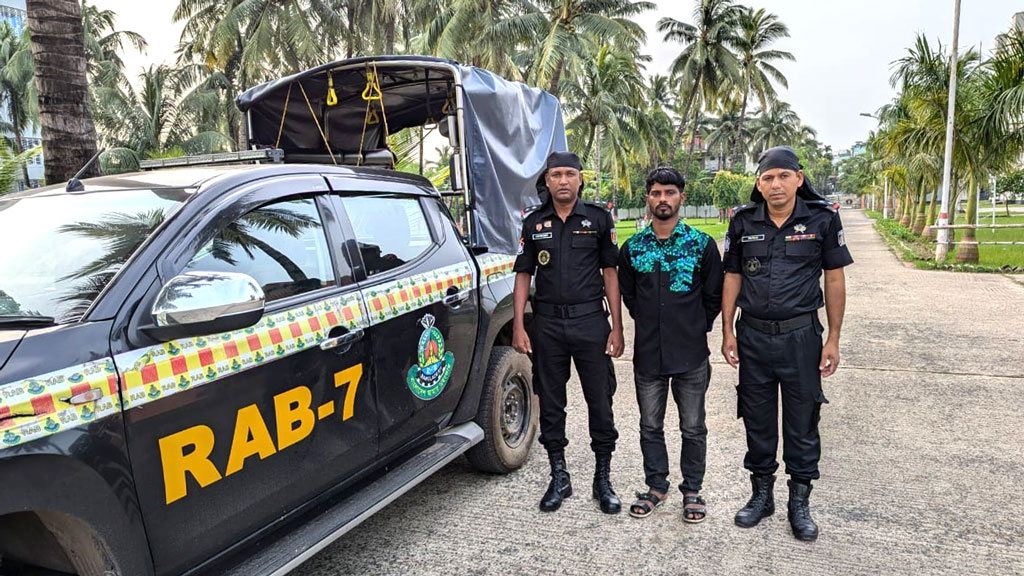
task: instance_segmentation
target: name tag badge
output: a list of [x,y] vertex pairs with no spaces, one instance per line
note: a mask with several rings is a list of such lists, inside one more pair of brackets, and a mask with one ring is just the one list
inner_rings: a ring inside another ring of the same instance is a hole
[[757,235],[752,235],[742,236],[741,241],[743,243],[765,241],[765,234],[759,234]]
[[531,239],[536,240],[551,239],[553,236],[553,232],[546,232],[542,233],[536,233],[532,234]]
[[802,234],[786,236],[785,238],[785,242],[792,242],[812,240],[816,239],[817,235],[813,233],[809,234]]

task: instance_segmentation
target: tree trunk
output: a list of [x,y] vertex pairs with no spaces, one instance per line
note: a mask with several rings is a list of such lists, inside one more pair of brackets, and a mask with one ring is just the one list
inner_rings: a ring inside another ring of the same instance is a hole
[[385,52],[387,55],[391,55],[395,54],[396,26],[394,15],[389,15],[388,18],[385,29]]
[[937,230],[933,227],[936,221],[937,201],[939,194],[939,190],[933,190],[927,216],[926,225],[922,234],[922,237],[932,241],[936,240],[937,234]]
[[[81,7],[78,0],[26,0],[35,72],[43,146],[45,153],[45,180],[51,184],[68,181],[96,154],[96,134],[90,104],[86,68]],[[85,176],[98,175],[98,168],[95,164],[85,172]]]
[[735,172],[734,167],[735,169],[737,158],[740,162],[741,169],[745,169],[745,154],[743,148],[743,127],[745,119],[745,112],[747,108],[749,90],[744,92],[740,115],[738,121],[735,146],[730,170]]
[[685,108],[681,121],[673,139],[669,153],[668,163],[674,162],[678,148],[679,143],[683,135],[689,118],[689,114],[699,86],[702,74],[702,71],[698,71]]
[[903,213],[899,223],[900,226],[909,228],[912,222],[912,209],[914,205],[912,201],[912,191],[908,188],[905,192],[903,202]]
[[[964,232],[961,238],[961,243],[957,245],[956,256],[957,262],[975,264],[979,263],[979,248],[977,242],[977,238],[976,229],[968,228]],[[976,191],[977,183],[973,176],[968,176],[969,183],[965,224],[973,225],[977,224],[977,195]]]
[[695,121],[691,130],[691,140],[688,153],[687,159],[683,173],[684,174],[689,174],[689,171],[695,146],[697,122]]
[[355,34],[357,13],[356,8],[357,4],[356,0],[349,0],[347,6],[348,30],[346,40],[346,59],[349,59],[353,57],[355,42]]
[[925,209],[926,207],[926,189],[922,180],[919,185],[918,198],[912,227],[912,231],[916,236],[921,236],[926,223]]
[[549,92],[557,98],[559,95],[559,89],[560,79],[563,73],[564,65],[564,58],[559,60],[559,61],[552,76],[550,85]]
[[601,127],[597,125],[596,130],[596,196],[595,201],[600,202],[601,200],[601,138]]

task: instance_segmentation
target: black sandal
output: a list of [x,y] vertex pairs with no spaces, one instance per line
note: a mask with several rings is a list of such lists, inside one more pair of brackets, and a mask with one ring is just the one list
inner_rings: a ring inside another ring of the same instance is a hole
[[[700,495],[694,496],[684,496],[684,502],[683,521],[689,523],[699,523],[704,521],[707,514],[706,503]],[[686,507],[693,504],[698,504],[698,507]]]
[[629,514],[636,518],[644,518],[648,516],[659,506],[663,503],[665,497],[659,497],[655,494],[651,492],[640,492],[636,492],[637,499],[630,507]]

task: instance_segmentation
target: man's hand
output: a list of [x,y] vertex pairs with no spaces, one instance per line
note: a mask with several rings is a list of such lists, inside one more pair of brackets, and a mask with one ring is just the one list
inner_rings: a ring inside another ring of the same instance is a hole
[[514,327],[513,332],[513,338],[512,343],[513,347],[517,352],[525,354],[532,353],[532,347],[530,339],[524,327]]
[[827,378],[836,372],[840,361],[839,342],[828,339],[823,347],[819,369],[823,378]]
[[734,368],[738,367],[740,360],[738,354],[738,347],[736,338],[734,334],[727,333],[723,334],[722,354],[728,364]]
[[620,358],[624,351],[624,338],[622,328],[618,329],[613,329],[609,335],[606,347],[606,354],[614,358]]

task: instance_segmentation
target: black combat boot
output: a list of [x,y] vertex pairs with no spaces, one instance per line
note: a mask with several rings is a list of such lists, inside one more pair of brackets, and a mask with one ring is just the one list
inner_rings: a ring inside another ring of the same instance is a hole
[[564,498],[569,498],[572,494],[572,488],[564,457],[564,452],[549,452],[548,456],[551,469],[551,482],[541,501],[539,506],[541,511],[548,512],[552,512],[558,510]]
[[802,483],[788,480],[789,490],[788,517],[794,537],[802,541],[815,541],[819,532],[818,527],[811,517],[809,509],[809,497],[812,487],[809,483]]
[[607,514],[618,514],[621,510],[621,502],[612,487],[610,480],[610,470],[611,454],[597,454],[593,488],[593,498],[599,500],[601,511]]
[[776,477],[772,475],[755,475],[750,476],[752,487],[752,496],[744,508],[737,512],[734,520],[736,525],[746,528],[754,527],[764,518],[774,514],[775,508],[773,490]]

